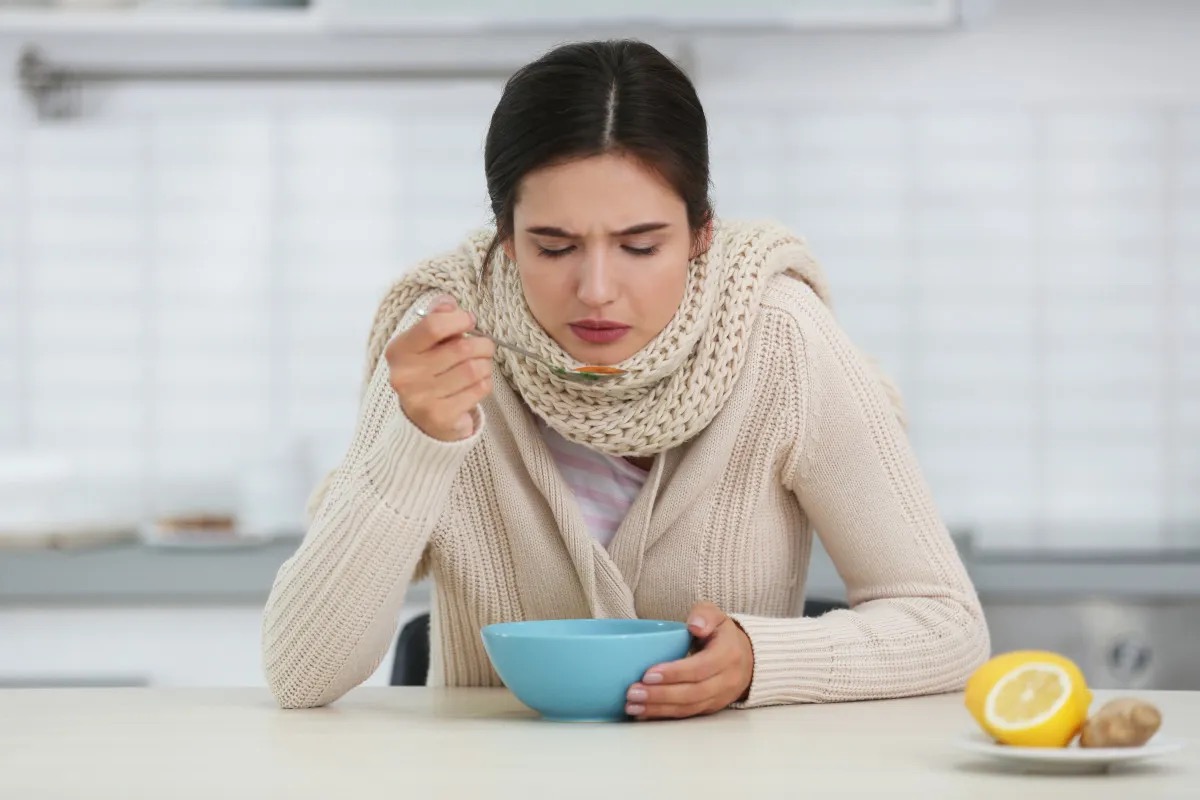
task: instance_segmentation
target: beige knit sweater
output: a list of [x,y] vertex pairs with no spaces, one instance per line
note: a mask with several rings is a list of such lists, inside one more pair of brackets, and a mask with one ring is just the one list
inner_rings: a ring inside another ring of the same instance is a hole
[[[707,599],[733,615],[748,634],[754,650],[754,678],[745,706],[879,698],[956,690],[989,653],[989,637],[977,598],[875,372],[841,332],[824,303],[801,281],[773,278],[752,331],[749,356],[729,401],[699,437],[656,458],[645,486],[607,551],[594,541],[529,412],[504,380],[482,407],[478,433],[462,443],[441,443],[426,436],[401,413],[382,362],[369,383],[355,437],[297,553],[280,568],[266,608],[262,635],[267,682],[281,706],[308,707],[332,702],[373,674],[395,637],[402,600],[413,577],[428,574],[435,580],[430,685],[499,686],[479,639],[480,627],[497,621],[578,617],[639,617],[683,620],[695,602]],[[819,535],[847,587],[851,608],[815,619],[800,617],[813,534]]]

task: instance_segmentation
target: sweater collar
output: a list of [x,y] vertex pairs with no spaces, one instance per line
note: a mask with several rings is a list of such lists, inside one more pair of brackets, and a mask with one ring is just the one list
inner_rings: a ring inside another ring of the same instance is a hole
[[[613,540],[612,555],[596,541],[588,529],[576,500],[558,468],[531,413],[506,382],[496,381],[492,404],[501,417],[508,434],[498,446],[514,447],[517,452],[514,469],[524,471],[523,475],[496,475],[497,482],[526,480],[536,488],[543,511],[553,518],[552,526],[507,525],[513,551],[545,552],[548,545],[564,553],[574,568],[575,586],[590,615],[597,618],[637,618],[634,594],[656,494],[662,479],[665,457],[657,457],[646,482]],[[522,603],[533,614],[553,614],[534,596],[526,596],[522,587]],[[496,487],[498,493],[505,493],[508,488],[502,483]],[[545,542],[546,536],[556,536],[557,542]],[[553,606],[562,609],[561,598]]]

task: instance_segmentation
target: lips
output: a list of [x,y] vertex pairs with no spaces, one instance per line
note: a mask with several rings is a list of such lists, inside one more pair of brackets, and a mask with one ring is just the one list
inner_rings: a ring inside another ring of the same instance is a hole
[[630,326],[606,320],[582,320],[569,325],[574,334],[579,338],[587,343],[600,345],[613,343],[621,339],[631,330]]

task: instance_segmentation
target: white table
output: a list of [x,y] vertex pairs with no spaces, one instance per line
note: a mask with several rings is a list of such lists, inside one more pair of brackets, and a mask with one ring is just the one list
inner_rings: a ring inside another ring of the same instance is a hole
[[52,689],[0,691],[0,798],[264,798],[358,800],[362,798],[530,798],[630,800],[634,798],[739,798],[915,797],[1023,800],[1200,798],[1200,693],[1140,693],[1164,709],[1164,734],[1187,740],[1186,750],[1161,760],[1099,776],[1047,777],[1014,774],[955,751],[950,740],[972,726],[957,694],[887,702],[730,711],[706,719],[652,724],[564,724],[539,721],[504,691],[362,688],[324,710],[282,711],[263,690]]

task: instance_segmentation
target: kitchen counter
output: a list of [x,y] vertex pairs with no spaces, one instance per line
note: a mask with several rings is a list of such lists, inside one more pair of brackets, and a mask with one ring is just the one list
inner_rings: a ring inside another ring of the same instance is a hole
[[953,748],[953,740],[973,727],[957,694],[895,701],[733,711],[682,722],[639,724],[565,724],[540,721],[503,690],[365,689],[321,710],[282,711],[264,690],[155,690],[151,689],[11,690],[0,694],[0,797],[331,798],[598,798],[631,797],[680,798],[917,797],[1082,800],[1136,797],[1193,798],[1200,783],[1200,693],[1143,693],[1164,711],[1163,734],[1186,741],[1184,751],[1105,775],[1048,777],[1020,774]]
[[[128,544],[58,550],[0,551],[0,686],[261,686],[260,642],[261,610],[279,566],[295,549],[298,539],[290,536],[261,546],[219,550],[178,550]],[[963,558],[980,594],[996,652],[1034,647],[1063,653],[1078,662],[1097,688],[1138,690],[1200,690],[1200,554],[1193,550],[1170,553],[1017,553],[966,549]],[[824,550],[816,548],[807,581],[809,597],[837,599],[845,596],[840,579]],[[430,584],[412,585],[403,608],[401,623],[429,608]],[[390,656],[372,680],[385,685]]]
[[264,603],[279,566],[297,549],[299,537],[283,537],[264,544],[229,548],[175,549],[146,545],[136,542],[85,548],[0,551],[0,604],[57,604],[107,602],[121,603],[134,602]]
[[[200,550],[167,549],[134,543],[65,550],[0,551],[0,605],[62,605],[80,603],[236,603],[262,605],[280,564],[294,552],[299,538],[284,537],[263,545],[230,549]],[[1200,599],[1200,550],[1120,552],[965,551],[962,556],[969,572],[983,598],[1103,597],[1164,597]],[[842,582],[824,550],[815,546],[808,580],[810,596],[844,597]],[[416,586],[410,599],[427,599],[428,587]]]

